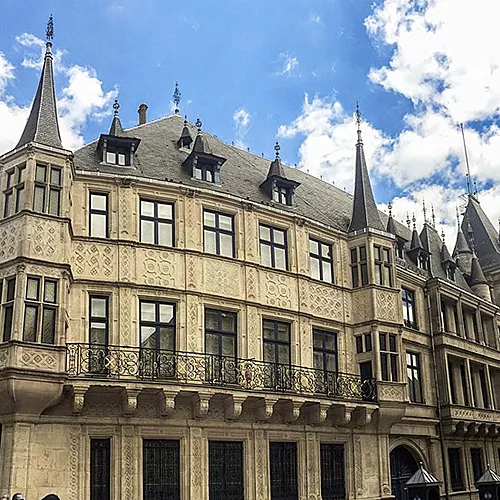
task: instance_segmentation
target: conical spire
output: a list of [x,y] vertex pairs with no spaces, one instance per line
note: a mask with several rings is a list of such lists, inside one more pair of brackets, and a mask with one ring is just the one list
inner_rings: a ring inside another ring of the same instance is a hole
[[123,130],[119,116],[119,110],[120,106],[118,101],[116,98],[113,105],[114,110],[114,114],[112,123],[108,135],[110,135],[118,137],[122,135],[123,134]]
[[352,232],[368,228],[372,228],[384,231],[384,230],[374,198],[367,167],[365,159],[360,127],[361,123],[361,115],[357,104],[356,111],[356,117],[358,138],[356,146],[355,182],[354,191],[353,210],[348,232]]
[[187,115],[185,115],[184,120],[183,129],[182,127],[181,135],[178,141],[178,146],[181,147],[185,147],[189,148],[193,140],[190,133],[188,126]]
[[488,283],[481,267],[478,259],[475,253],[472,258],[471,272],[470,277],[470,285],[471,287],[475,285],[484,284]]
[[449,262],[454,263],[454,261],[451,256],[446,245],[445,238],[444,230],[443,229],[441,236],[442,240],[441,255],[441,261],[443,264]]
[[198,131],[194,142],[193,151],[197,153],[212,154],[212,152],[207,140],[202,132],[202,122],[198,116],[196,123],[195,121],[195,125]]
[[389,215],[387,223],[386,231],[394,235],[397,235],[395,222],[392,215],[392,203],[389,203],[388,207],[389,211]]
[[420,236],[416,228],[416,219],[414,214],[412,219],[413,223],[413,226],[412,237],[411,241],[410,250],[420,249],[424,249],[424,247],[420,238]]
[[39,83],[27,122],[20,140],[15,148],[23,146],[32,141],[49,146],[58,148],[62,148],[57,115],[56,102],[54,83],[54,77],[52,47],[53,31],[53,19],[51,14],[48,22],[46,32],[46,49],[43,67]]
[[274,177],[272,176],[277,177],[286,178],[286,177],[281,161],[279,153],[280,149],[281,149],[279,143],[276,141],[274,148],[275,150],[275,159],[271,162],[269,170],[266,178]]

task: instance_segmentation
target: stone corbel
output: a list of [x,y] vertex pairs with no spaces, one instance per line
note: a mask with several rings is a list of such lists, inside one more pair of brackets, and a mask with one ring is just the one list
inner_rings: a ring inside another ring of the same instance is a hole
[[141,390],[137,389],[125,388],[123,392],[123,410],[124,416],[129,417],[133,415],[137,411],[138,403],[138,397]]
[[276,398],[267,398],[267,397],[263,399],[263,403],[259,410],[257,414],[257,419],[261,422],[265,422],[269,420],[273,416],[274,410],[274,406],[278,399]]
[[466,434],[464,435],[469,436],[477,436],[479,431],[479,427],[477,423],[473,422],[468,424]]
[[89,386],[83,386],[79,385],[73,387],[73,392],[72,411],[74,415],[81,415],[84,405],[85,399],[85,395],[89,388]]
[[160,414],[161,416],[166,418],[171,417],[175,410],[176,403],[175,399],[179,391],[160,390],[158,395]]
[[233,421],[238,419],[241,415],[242,411],[242,407],[246,399],[246,396],[238,396],[233,395],[233,396],[228,398],[226,403],[225,412],[225,419],[229,421]]
[[303,405],[303,401],[291,401],[288,407],[286,415],[286,421],[289,425],[295,422],[299,419],[301,411],[301,409]]
[[333,425],[336,427],[343,427],[348,426],[351,422],[354,413],[356,408],[354,407],[343,405],[344,406],[336,407],[333,411]]
[[495,438],[498,437],[499,433],[499,429],[497,425],[493,424],[489,426],[487,430],[488,430],[487,437],[491,438]]
[[374,414],[375,410],[374,408],[364,407],[356,407],[352,414],[351,421],[351,426],[356,427],[360,427],[371,424],[373,414]]
[[320,402],[322,403],[315,404],[312,413],[312,418],[311,425],[317,425],[315,426],[321,425],[327,420],[328,416],[328,412],[332,405],[328,402]]
[[212,396],[211,394],[196,394],[193,399],[193,418],[200,419],[205,418],[209,410],[209,406],[210,400]]

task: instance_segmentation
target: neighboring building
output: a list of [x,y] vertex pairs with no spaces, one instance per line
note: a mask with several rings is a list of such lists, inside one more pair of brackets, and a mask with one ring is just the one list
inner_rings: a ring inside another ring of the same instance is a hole
[[64,500],[152,499],[213,500],[308,500],[404,498],[404,485],[421,460],[453,498],[468,499],[487,463],[500,470],[500,364],[499,347],[500,251],[499,237],[472,194],[452,256],[431,222],[426,221],[420,234],[377,211],[365,161],[358,114],[354,197],[318,179],[281,164],[278,147],[273,162],[225,144],[177,115],[146,123],[146,106],[140,106],[140,126],[123,131],[116,106],[110,131],[73,154],[61,147],[53,82],[52,31],[49,25],[43,72],[26,127],[16,148],[0,157],[1,212],[0,229],[0,495],[21,492],[30,500],[55,492]]

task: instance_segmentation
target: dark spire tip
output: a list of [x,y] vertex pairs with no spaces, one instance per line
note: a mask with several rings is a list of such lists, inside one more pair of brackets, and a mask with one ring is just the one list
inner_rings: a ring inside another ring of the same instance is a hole
[[51,43],[53,39],[54,31],[53,17],[52,14],[50,14],[49,19],[47,23],[46,32],[46,39],[47,43]]
[[199,134],[201,131],[202,126],[202,122],[198,116],[197,119],[195,123],[196,128],[197,126],[198,132]]
[[279,159],[280,157],[279,152],[281,148],[278,141],[277,140],[274,147],[275,151],[275,155],[276,159]]
[[113,102],[114,116],[118,116],[118,111],[120,107],[120,105],[117,98],[116,100],[115,98],[114,104]]
[[179,105],[182,98],[182,95],[180,91],[178,86],[178,82],[176,80],[174,91],[172,96],[172,100],[175,105],[175,109],[174,112],[175,114],[179,114]]

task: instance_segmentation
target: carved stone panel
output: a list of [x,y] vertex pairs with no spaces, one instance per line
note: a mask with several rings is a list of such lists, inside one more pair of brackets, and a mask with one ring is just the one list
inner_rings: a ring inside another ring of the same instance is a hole
[[261,289],[265,295],[265,303],[270,306],[292,310],[297,310],[298,305],[296,280],[284,274],[268,271],[260,273],[261,285]]
[[376,309],[377,319],[389,321],[397,322],[399,314],[398,303],[399,294],[395,292],[385,291],[381,290],[377,290],[375,295]]
[[76,241],[73,242],[72,261],[71,263],[74,274],[79,277],[83,277],[93,279],[117,281],[117,271],[116,250],[115,246],[104,243]]
[[229,262],[222,262],[217,259],[205,258],[203,261],[203,277],[204,289],[208,292],[223,296],[233,297],[236,298],[240,297],[243,284],[242,270],[240,265]]
[[373,314],[371,290],[357,290],[352,293],[352,304],[353,310],[357,312],[353,317],[353,321],[359,323],[373,319]]
[[18,219],[7,222],[0,222],[0,240],[2,243],[0,246],[0,262],[1,262],[13,259],[19,255],[20,251],[20,247],[22,240],[22,219]]
[[178,288],[183,281],[183,258],[179,253],[161,249],[143,249],[137,250],[137,267],[138,281],[145,284],[155,286],[161,286],[171,288]]
[[26,223],[25,232],[26,230],[27,254],[40,259],[53,260],[57,257],[57,261],[63,260],[65,256],[65,248],[63,244],[64,239],[63,236],[65,229],[63,224],[59,222],[33,217],[25,218]]
[[339,321],[343,321],[345,303],[342,290],[318,283],[304,282],[301,288],[301,293],[300,302],[305,311],[309,312],[314,315],[322,317],[329,318]]

